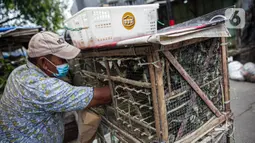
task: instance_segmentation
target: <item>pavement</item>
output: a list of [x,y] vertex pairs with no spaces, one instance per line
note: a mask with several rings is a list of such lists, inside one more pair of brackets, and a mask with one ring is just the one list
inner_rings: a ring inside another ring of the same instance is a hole
[[255,83],[241,82],[234,81],[230,81],[230,87],[231,103],[231,107],[232,111],[234,114],[234,139],[231,140],[231,143],[255,143]]

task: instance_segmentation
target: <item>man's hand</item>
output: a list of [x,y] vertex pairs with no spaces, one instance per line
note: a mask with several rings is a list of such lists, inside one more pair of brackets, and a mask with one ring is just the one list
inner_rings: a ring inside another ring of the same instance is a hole
[[111,92],[109,86],[104,86],[106,87],[98,88],[94,88],[94,96],[90,103],[87,107],[92,107],[100,105],[107,104],[111,102]]

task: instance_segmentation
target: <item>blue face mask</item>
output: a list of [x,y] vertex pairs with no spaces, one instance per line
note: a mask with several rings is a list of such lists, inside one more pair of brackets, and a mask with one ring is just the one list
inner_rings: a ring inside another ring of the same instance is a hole
[[55,77],[59,78],[64,77],[66,76],[69,70],[69,66],[66,62],[66,64],[58,65],[56,65],[46,58],[47,60],[48,61],[53,65],[55,66],[58,72],[59,73],[55,73],[49,70],[48,71],[52,73]]

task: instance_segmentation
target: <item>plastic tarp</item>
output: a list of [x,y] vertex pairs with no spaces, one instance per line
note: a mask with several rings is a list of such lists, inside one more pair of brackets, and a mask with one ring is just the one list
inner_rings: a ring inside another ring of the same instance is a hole
[[3,32],[13,29],[17,28],[15,27],[0,27],[0,32]]

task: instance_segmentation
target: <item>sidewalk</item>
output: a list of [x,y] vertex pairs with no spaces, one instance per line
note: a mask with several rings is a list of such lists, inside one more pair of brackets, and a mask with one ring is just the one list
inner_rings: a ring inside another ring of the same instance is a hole
[[255,85],[254,83],[242,82],[230,81],[230,86],[231,104],[231,108],[234,114],[234,121],[235,129],[234,127],[235,132],[234,136],[236,140],[231,142],[233,143],[255,143]]

